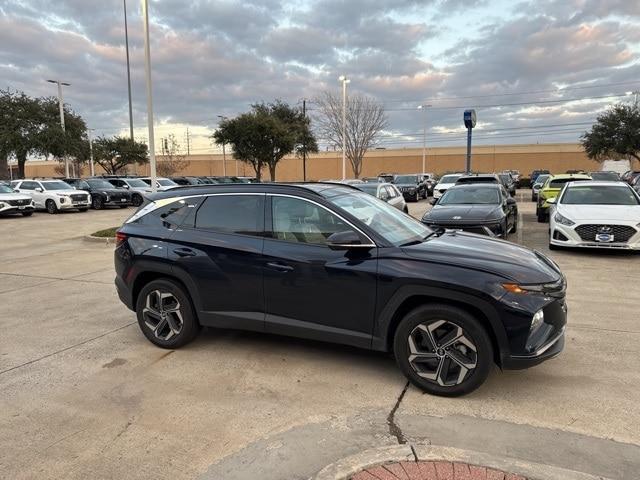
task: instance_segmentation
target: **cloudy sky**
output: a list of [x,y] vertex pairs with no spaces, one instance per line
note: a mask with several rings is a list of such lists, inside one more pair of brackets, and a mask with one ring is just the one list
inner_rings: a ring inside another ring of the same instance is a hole
[[[281,99],[297,105],[303,98],[312,99],[323,90],[339,90],[338,76],[345,74],[352,80],[348,90],[376,97],[388,110],[389,128],[381,139],[381,146],[421,147],[423,120],[428,124],[427,143],[433,147],[465,143],[461,112],[466,108],[476,108],[480,124],[474,133],[477,144],[574,142],[601,110],[611,103],[634,101],[633,91],[640,89],[640,0],[252,0],[150,0],[151,44],[157,139],[173,132],[182,143],[189,127],[192,153],[216,152],[207,139],[220,115],[232,116],[248,109],[251,103]],[[65,90],[65,101],[85,118],[98,135],[127,134],[128,116],[123,17],[123,0],[0,0],[0,85],[38,96],[55,94],[55,87],[44,80],[58,78],[73,84]],[[135,136],[146,140],[146,106],[140,1],[128,0]],[[426,114],[415,107],[429,103]],[[311,116],[315,114],[312,101],[308,104]]]

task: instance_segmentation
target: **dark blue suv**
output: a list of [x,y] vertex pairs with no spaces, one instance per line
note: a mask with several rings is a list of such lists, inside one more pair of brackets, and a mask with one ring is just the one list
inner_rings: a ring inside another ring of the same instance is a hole
[[236,184],[178,188],[156,194],[119,229],[115,253],[116,285],[120,298],[137,316],[142,332],[156,346],[174,349],[193,339],[202,326],[227,327],[302,337],[393,353],[401,370],[413,383],[431,394],[455,396],[475,390],[486,378],[493,362],[508,369],[527,368],[559,354],[563,347],[566,317],[565,280],[557,265],[542,254],[504,241],[468,233],[430,228],[384,202],[343,184]]

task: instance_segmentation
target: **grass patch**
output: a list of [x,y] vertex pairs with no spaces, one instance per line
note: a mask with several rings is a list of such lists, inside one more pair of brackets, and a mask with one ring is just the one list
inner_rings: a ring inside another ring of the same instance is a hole
[[113,227],[106,229],[102,230],[92,233],[91,236],[103,238],[114,238],[119,227]]

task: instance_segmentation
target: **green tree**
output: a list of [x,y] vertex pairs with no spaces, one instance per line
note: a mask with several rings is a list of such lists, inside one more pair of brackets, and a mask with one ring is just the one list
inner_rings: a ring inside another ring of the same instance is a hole
[[253,167],[257,178],[261,180],[261,171],[263,167],[268,167],[272,181],[276,180],[276,166],[284,156],[293,152],[302,153],[304,148],[307,152],[318,151],[317,142],[311,131],[309,119],[304,116],[301,110],[278,100],[268,104],[262,103],[252,105],[252,110],[232,119],[223,120],[212,137],[216,143],[220,144],[224,143],[232,146],[234,158],[249,164]]
[[93,142],[94,156],[94,161],[104,169],[109,174],[118,174],[128,166],[136,163],[140,165],[148,163],[148,148],[146,144],[132,140],[129,138],[117,136],[111,138],[101,137]]
[[640,108],[635,105],[616,104],[604,113],[598,116],[596,122],[589,131],[584,133],[581,137],[582,144],[589,158],[599,161],[610,159],[634,159],[640,161]]

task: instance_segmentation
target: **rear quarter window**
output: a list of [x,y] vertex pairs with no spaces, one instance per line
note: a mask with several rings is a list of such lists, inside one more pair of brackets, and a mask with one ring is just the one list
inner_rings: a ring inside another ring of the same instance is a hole
[[182,226],[189,227],[193,227],[196,212],[198,207],[202,202],[202,197],[193,197],[191,198],[181,199],[160,207],[141,217],[132,222],[133,224],[156,227],[162,227],[172,229]]

